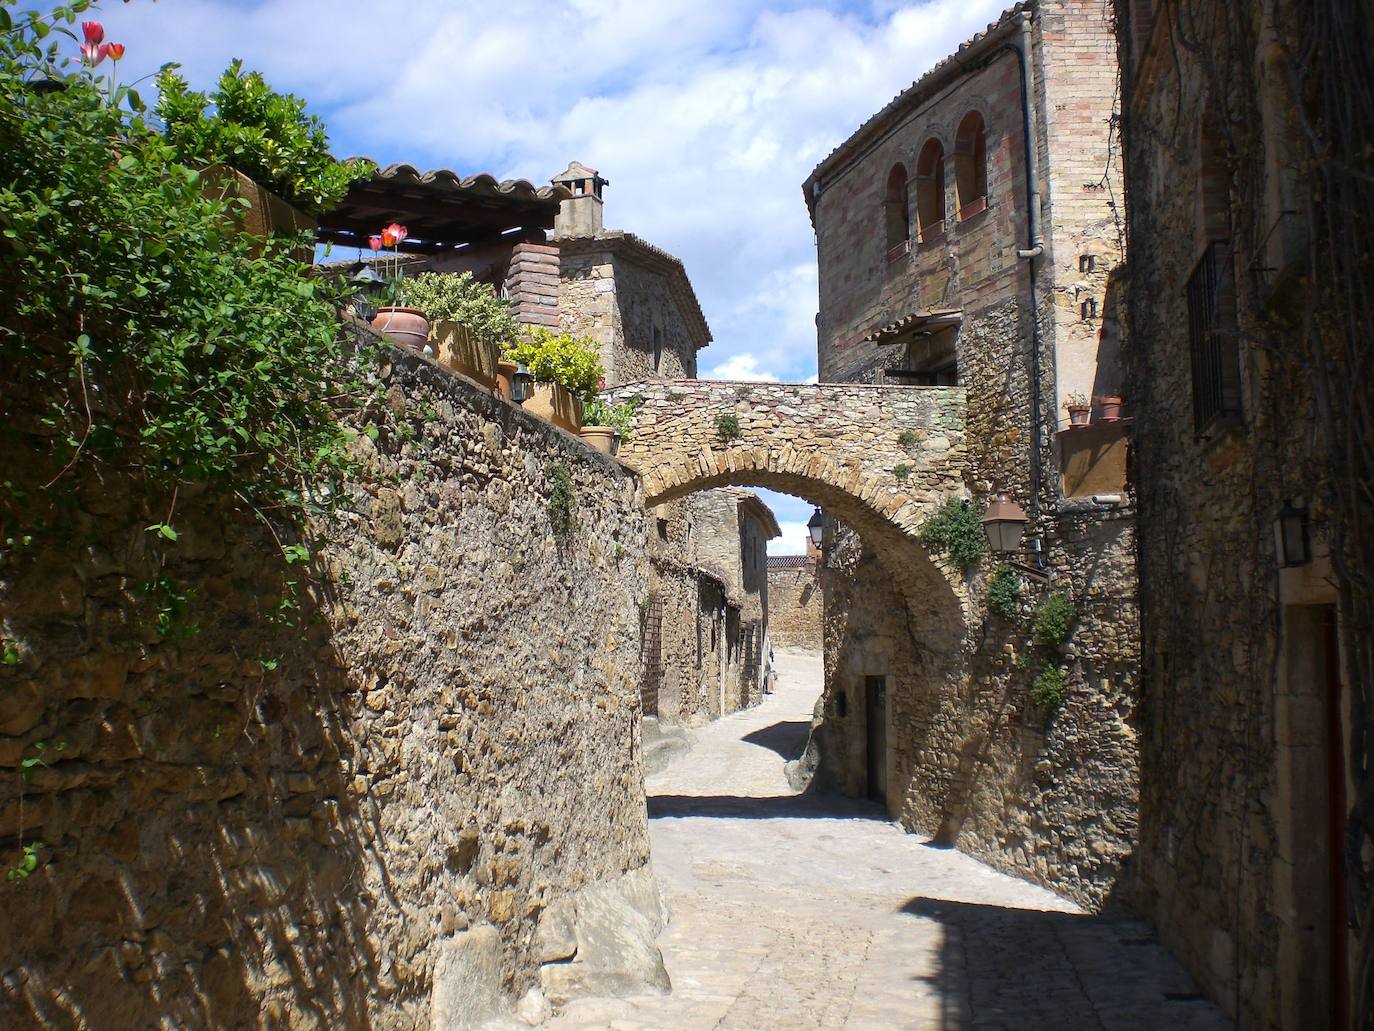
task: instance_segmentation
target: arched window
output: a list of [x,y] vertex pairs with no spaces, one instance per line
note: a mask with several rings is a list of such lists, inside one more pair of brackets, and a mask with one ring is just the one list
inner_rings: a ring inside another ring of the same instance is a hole
[[981,114],[975,111],[967,114],[960,124],[956,136],[954,156],[959,219],[964,220],[986,209],[987,205],[987,175],[986,128]]
[[907,174],[903,165],[899,163],[892,168],[888,176],[885,195],[884,210],[886,233],[886,247],[889,258],[898,257],[908,249],[910,232]]
[[926,142],[919,154],[916,170],[918,240],[927,242],[937,238],[944,232],[945,212],[945,190],[944,151],[940,142],[933,138]]

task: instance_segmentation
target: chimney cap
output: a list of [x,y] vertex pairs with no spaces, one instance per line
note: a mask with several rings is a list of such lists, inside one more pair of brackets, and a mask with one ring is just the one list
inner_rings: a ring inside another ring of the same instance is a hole
[[609,185],[609,181],[601,177],[597,170],[584,165],[575,160],[570,162],[567,169],[553,177],[551,181],[554,185],[566,184],[583,180],[592,180],[597,187]]

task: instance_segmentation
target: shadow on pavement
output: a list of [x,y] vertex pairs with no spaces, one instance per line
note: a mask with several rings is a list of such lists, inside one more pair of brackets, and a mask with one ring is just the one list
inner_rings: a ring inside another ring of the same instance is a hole
[[650,819],[672,817],[702,817],[752,819],[796,818],[801,819],[857,819],[887,821],[888,817],[882,806],[868,801],[833,796],[797,795],[763,796],[709,795],[677,795],[662,794],[647,796],[648,815]]
[[942,1028],[1052,1028],[1066,1030],[1110,1028],[1224,1029],[1233,1026],[1202,996],[1184,970],[1165,951],[1147,925],[1139,919],[1013,908],[914,896],[897,911],[939,922],[944,932],[939,960],[931,974],[911,978],[932,984],[940,993]]
[[798,758],[805,747],[812,723],[808,720],[801,721],[780,721],[767,727],[761,728],[741,737],[742,741],[772,750],[787,760]]

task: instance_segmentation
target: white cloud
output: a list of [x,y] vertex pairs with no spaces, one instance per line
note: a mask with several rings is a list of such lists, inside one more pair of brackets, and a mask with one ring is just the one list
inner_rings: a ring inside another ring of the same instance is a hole
[[760,382],[779,382],[779,377],[771,372],[760,368],[758,359],[750,353],[740,353],[732,356],[725,362],[706,371],[702,378],[712,380]]
[[716,340],[702,357],[720,369],[752,369],[796,381],[814,373],[816,289],[813,237],[799,186],[813,166],[911,81],[998,15],[1006,0],[884,0],[860,6],[832,0],[573,0],[564,3],[506,0],[496,17],[488,7],[435,0],[380,4],[335,0],[326,7],[315,0],[179,0],[175,3],[137,0],[103,12],[109,36],[130,45],[120,71],[140,75],[169,60],[182,61],[193,84],[206,85],[233,55],[265,73],[275,87],[302,95],[327,119],[337,152],[543,181],[575,158],[598,168],[612,181],[606,193],[606,223],[640,235],[684,259]]
[[805,555],[809,532],[804,522],[782,521],[778,523],[782,532],[781,537],[772,539],[768,545],[768,555]]

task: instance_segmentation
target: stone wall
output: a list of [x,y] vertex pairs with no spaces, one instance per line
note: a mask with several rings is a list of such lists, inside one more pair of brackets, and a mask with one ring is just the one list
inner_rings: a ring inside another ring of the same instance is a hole
[[[823,600],[818,564],[808,556],[796,564],[783,564],[770,557],[768,570],[769,636],[774,649],[782,648],[820,651],[822,646],[822,620]],[[793,556],[780,556],[785,559]]]
[[[18,660],[0,669],[0,841],[8,868],[22,842],[41,841],[39,870],[0,889],[0,1023],[7,1027],[185,1027],[399,1028],[460,1027],[538,982],[559,998],[606,966],[591,925],[611,894],[622,911],[637,907],[647,950],[659,915],[646,869],[649,848],[639,754],[639,613],[647,582],[641,490],[635,477],[611,460],[418,357],[389,351],[378,375],[384,401],[367,414],[379,435],[357,437],[358,477],[336,518],[309,527],[310,569],[286,564],[271,534],[250,515],[182,492],[171,518],[178,541],[159,547],[144,527],[167,517],[167,499],[146,497],[118,479],[82,484],[63,530],[4,560],[0,625]],[[558,542],[548,516],[551,474],[561,464],[574,486],[572,538]],[[27,780],[15,775],[21,758],[47,756]],[[667,980],[652,963],[635,975],[662,988]],[[291,608],[289,580],[304,587],[300,610]]]

